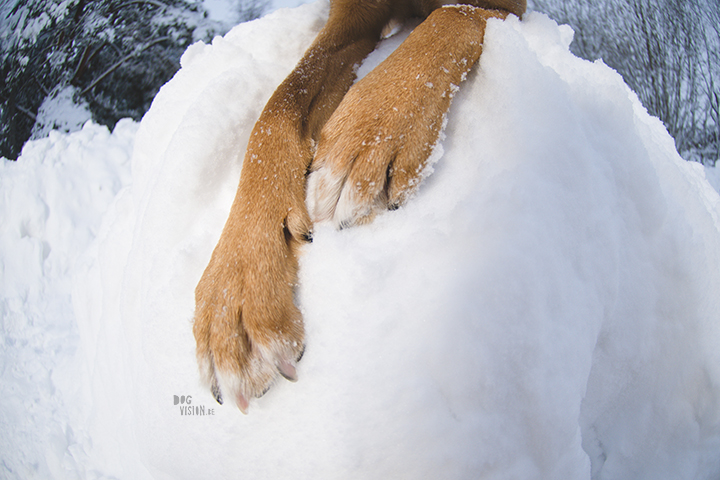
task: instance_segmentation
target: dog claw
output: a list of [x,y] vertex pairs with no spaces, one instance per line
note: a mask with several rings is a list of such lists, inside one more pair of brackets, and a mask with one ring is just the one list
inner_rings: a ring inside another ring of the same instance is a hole
[[223,400],[221,392],[219,387],[216,381],[212,383],[211,391],[213,396],[218,403],[218,404],[222,405],[223,404]]
[[281,375],[288,380],[292,382],[297,382],[297,372],[295,367],[286,360],[282,360],[278,366],[278,370]]
[[238,393],[237,396],[237,405],[243,414],[247,415],[249,407],[249,402],[242,393]]

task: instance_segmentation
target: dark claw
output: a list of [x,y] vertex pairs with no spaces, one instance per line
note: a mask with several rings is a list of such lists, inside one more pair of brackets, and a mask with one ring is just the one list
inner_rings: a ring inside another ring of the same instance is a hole
[[302,349],[299,355],[296,360],[296,362],[300,362],[303,357],[305,351],[306,345],[303,345]]
[[217,381],[214,381],[212,386],[211,389],[213,395],[218,404],[222,405],[223,403],[222,395],[219,387],[217,383]]
[[271,386],[267,386],[263,391],[263,392],[256,396],[256,398],[260,398],[266,394],[269,391],[270,387]]

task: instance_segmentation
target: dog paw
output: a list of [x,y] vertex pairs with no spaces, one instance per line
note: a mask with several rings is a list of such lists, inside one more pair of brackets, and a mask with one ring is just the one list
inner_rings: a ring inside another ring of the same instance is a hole
[[308,209],[314,222],[331,221],[338,229],[370,221],[378,212],[402,205],[420,183],[427,161],[440,133],[445,111],[444,105],[429,105],[421,100],[417,102],[404,88],[398,88],[394,80],[386,78],[388,85],[377,85],[377,80],[367,77],[350,90],[334,114],[322,130],[308,183]]
[[228,401],[237,405],[243,413],[247,413],[251,399],[262,396],[280,375],[291,381],[297,381],[296,365],[304,351],[304,330],[301,314],[293,302],[293,287],[296,280],[296,263],[280,231],[280,238],[273,242],[264,239],[262,243],[247,236],[239,238],[224,234],[214,252],[211,260],[196,289],[196,308],[193,329],[197,347],[197,356],[202,381],[212,392],[218,403]]
[[[479,56],[482,37],[476,34],[465,41],[467,46],[463,52],[442,43],[453,37],[446,32],[438,32],[442,22],[425,20],[393,54],[350,89],[321,132],[308,183],[307,204],[313,221],[330,221],[340,228],[371,220],[380,211],[401,206],[420,184],[432,150],[439,138],[450,103],[460,83]],[[444,11],[433,15],[439,20],[463,13]],[[448,18],[445,22],[448,28],[457,23]]]
[[313,221],[330,221],[340,228],[371,220],[380,210],[396,208],[404,203],[421,182],[432,150],[439,138],[450,103],[460,84],[480,56],[486,18],[505,16],[500,12],[492,12],[468,6],[438,8],[422,24],[418,26],[396,51],[350,89],[321,132],[308,183],[307,204]]

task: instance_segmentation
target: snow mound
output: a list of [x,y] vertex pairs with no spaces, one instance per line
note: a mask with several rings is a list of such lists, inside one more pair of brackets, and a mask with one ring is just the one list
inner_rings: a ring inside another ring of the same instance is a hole
[[218,405],[199,384],[191,329],[194,290],[230,210],[250,129],[276,85],[288,74],[326,20],[326,0],[243,24],[210,45],[194,44],[183,57],[181,70],[159,93],[136,134],[131,185],[120,192],[105,217],[98,239],[78,266],[72,294],[80,344],[76,377],[55,380],[67,399],[68,423],[72,428],[64,466],[85,477],[150,478],[335,478],[708,479],[720,476],[720,200],[700,168],[681,160],[660,121],[650,117],[617,74],[604,65],[577,59],[567,50],[573,33],[539,14],[489,23],[481,62],[462,86],[449,113],[442,157],[416,196],[403,208],[380,216],[372,225],[340,231],[319,225],[302,259],[299,300],[307,326],[307,351],[298,369],[299,383],[279,382],[243,416],[234,408]]
[[70,383],[71,391],[79,388],[77,367],[72,360],[79,341],[71,297],[72,279],[77,263],[96,238],[103,217],[119,190],[130,183],[130,160],[137,123],[122,119],[112,133],[105,127],[86,122],[82,130],[69,135],[53,132],[45,139],[27,142],[17,162],[0,158],[0,337],[2,341],[0,366],[0,478],[71,478],[65,473],[65,459],[70,460],[67,449],[77,442],[73,428],[68,423],[66,397],[57,386]]

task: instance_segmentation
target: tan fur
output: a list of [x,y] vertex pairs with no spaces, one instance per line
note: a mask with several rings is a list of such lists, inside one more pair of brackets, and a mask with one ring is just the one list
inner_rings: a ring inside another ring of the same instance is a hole
[[[456,2],[471,5],[443,8],[441,0],[333,0],[327,23],[295,69],[271,97],[252,132],[235,201],[221,238],[197,287],[194,329],[201,375],[218,400],[229,398],[246,413],[251,398],[263,395],[279,373],[292,381],[296,379],[295,365],[305,349],[302,316],[292,300],[298,267],[298,247],[307,239],[314,221],[331,221],[340,227],[368,221],[380,210],[401,205],[415,189],[458,85],[480,56],[486,20],[492,16],[503,18],[508,13],[520,15],[525,11],[525,0],[484,0]],[[374,49],[388,23],[412,16],[427,17],[392,55],[353,87],[356,65]],[[306,176],[311,169],[307,195],[310,212],[306,208]],[[314,157],[312,143],[318,142]]]

